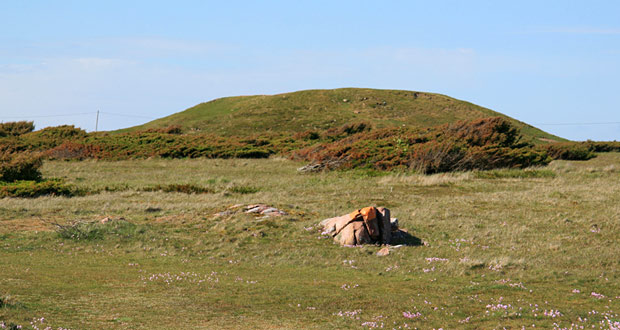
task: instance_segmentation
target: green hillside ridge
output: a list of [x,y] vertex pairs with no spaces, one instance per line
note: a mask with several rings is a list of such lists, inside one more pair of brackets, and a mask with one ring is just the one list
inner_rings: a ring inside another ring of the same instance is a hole
[[287,134],[311,130],[321,131],[355,122],[371,122],[376,128],[402,126],[417,128],[425,128],[458,121],[500,116],[508,119],[515,127],[519,128],[524,137],[536,143],[549,140],[564,141],[563,139],[492,110],[439,94],[399,90],[388,90],[353,88],[342,88],[327,90],[309,90],[273,95],[263,95],[226,97],[199,104],[184,111],[137,126],[117,131],[128,132],[162,128],[178,124],[186,133],[197,132],[207,132],[225,136],[245,136],[266,133],[283,133]]

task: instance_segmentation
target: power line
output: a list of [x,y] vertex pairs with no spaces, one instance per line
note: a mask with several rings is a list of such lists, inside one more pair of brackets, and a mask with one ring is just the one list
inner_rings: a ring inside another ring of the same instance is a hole
[[86,113],[81,113],[65,114],[49,115],[29,116],[3,116],[0,118],[6,118],[17,119],[28,118],[26,119],[33,118],[38,118],[57,117],[66,117],[84,115],[91,115],[97,113],[95,112],[88,112]]
[[118,116],[129,117],[141,118],[150,119],[154,119],[153,117],[138,115],[134,115],[122,114],[106,112],[100,112],[101,114],[105,114]]
[[544,126],[578,126],[599,125],[613,125],[620,124],[620,122],[594,122],[590,123],[541,123],[533,124],[531,125]]
[[155,118],[147,116],[138,115],[124,114],[97,111],[95,112],[87,112],[81,113],[63,114],[45,115],[23,116],[0,116],[0,120],[9,119],[29,119],[39,118],[62,117],[67,117],[87,115],[92,115],[105,114],[114,116],[129,117],[138,118],[151,119],[155,119]]

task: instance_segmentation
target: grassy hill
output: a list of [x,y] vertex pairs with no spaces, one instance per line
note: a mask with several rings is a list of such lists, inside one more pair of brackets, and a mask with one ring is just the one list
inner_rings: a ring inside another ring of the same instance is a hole
[[312,130],[320,131],[354,122],[370,122],[378,128],[384,127],[401,126],[420,128],[435,126],[456,121],[498,116],[506,118],[518,128],[525,137],[537,141],[552,140],[559,141],[564,140],[536,128],[492,110],[481,107],[474,104],[438,94],[398,90],[387,90],[352,88],[344,88],[329,90],[308,90],[275,95],[265,95],[226,97],[197,105],[184,111],[137,126],[117,131],[126,132],[163,128],[173,125],[179,125],[187,132],[208,132],[226,136],[243,136],[269,132],[280,133],[291,133]]

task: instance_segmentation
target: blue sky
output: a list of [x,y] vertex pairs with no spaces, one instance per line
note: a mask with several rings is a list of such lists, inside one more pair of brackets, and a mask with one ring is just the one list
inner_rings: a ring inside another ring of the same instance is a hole
[[620,2],[614,1],[179,1],[67,1],[5,0],[0,3],[0,121],[34,120],[37,128],[70,123],[90,131],[95,129],[95,111],[100,110],[99,130],[108,130],[131,126],[180,111],[201,102],[224,96],[280,93],[304,89],[358,87],[416,90],[440,93],[485,106],[569,139],[620,140]]

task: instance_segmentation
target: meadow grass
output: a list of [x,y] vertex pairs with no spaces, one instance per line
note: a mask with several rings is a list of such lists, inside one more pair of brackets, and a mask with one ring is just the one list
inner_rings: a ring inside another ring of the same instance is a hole
[[268,131],[274,133],[294,133],[309,130],[318,132],[356,122],[365,122],[377,127],[386,127],[405,126],[415,128],[426,128],[464,120],[468,121],[480,118],[501,116],[517,127],[526,138],[538,144],[540,138],[558,142],[564,140],[524,123],[487,108],[439,94],[400,90],[390,90],[355,88],[340,88],[325,90],[306,90],[281,94],[226,97],[199,104],[183,111],[137,126],[117,131],[126,132],[150,129],[160,129],[173,125],[180,125],[187,132],[210,132],[225,136],[241,136],[254,135],[258,131]]
[[[62,327],[74,329],[282,328],[396,328],[443,329],[538,328],[612,328],[620,319],[620,153],[606,153],[586,162],[556,161],[546,168],[424,175],[405,173],[379,173],[357,170],[298,175],[299,163],[277,158],[256,160],[220,159],[46,162],[42,169],[44,177],[58,177],[80,189],[101,192],[78,197],[0,198],[0,297],[10,297],[0,308],[0,322],[19,324],[27,328]],[[316,224],[326,217],[340,215],[367,205],[388,206],[401,225],[424,244],[395,248],[385,257],[376,256],[379,246],[344,248],[321,236]],[[218,217],[213,215],[235,204],[263,202],[288,212],[285,217],[261,218],[241,213]],[[191,185],[213,189],[206,193],[144,191],[156,186]],[[81,239],[56,233],[54,223],[67,226],[75,222],[87,223]],[[124,219],[129,224],[97,223],[104,218]]]

